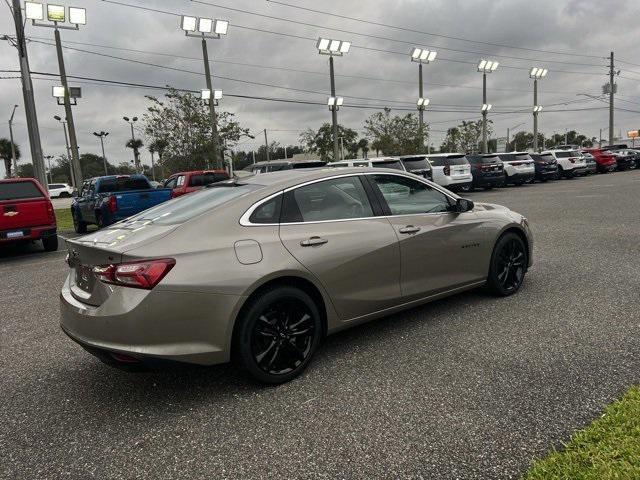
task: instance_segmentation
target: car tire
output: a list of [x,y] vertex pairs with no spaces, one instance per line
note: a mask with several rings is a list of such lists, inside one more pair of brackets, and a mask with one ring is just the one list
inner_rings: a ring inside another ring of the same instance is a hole
[[76,211],[72,211],[72,215],[75,233],[82,234],[87,232],[87,224],[79,219]]
[[307,293],[297,288],[284,285],[267,289],[249,300],[238,318],[234,333],[232,356],[234,363],[259,382],[267,384],[278,384],[287,382],[298,376],[308,365],[320,342],[323,332],[321,316],[317,305]]
[[71,196],[68,192],[64,191],[63,193],[62,191],[58,197],[61,198],[69,198]]
[[47,252],[57,251],[58,249],[58,236],[56,235],[46,237],[42,238],[42,242],[44,250]]
[[487,288],[490,293],[497,296],[508,296],[517,292],[521,286],[528,267],[528,252],[525,243],[518,234],[511,232],[507,232],[499,238],[494,247],[490,263],[490,268],[487,280]]
[[106,228],[107,225],[105,224],[103,216],[100,212],[96,212],[95,217],[96,215],[96,222],[98,229],[101,229]]

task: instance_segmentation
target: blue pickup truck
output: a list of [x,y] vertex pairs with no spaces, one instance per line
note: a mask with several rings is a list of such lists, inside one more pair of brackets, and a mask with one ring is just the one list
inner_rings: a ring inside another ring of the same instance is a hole
[[171,198],[171,189],[154,189],[145,175],[116,175],[93,178],[84,181],[78,194],[74,199],[71,206],[71,210],[75,231],[79,233],[86,233],[88,224],[95,224],[102,228],[129,217],[168,200]]

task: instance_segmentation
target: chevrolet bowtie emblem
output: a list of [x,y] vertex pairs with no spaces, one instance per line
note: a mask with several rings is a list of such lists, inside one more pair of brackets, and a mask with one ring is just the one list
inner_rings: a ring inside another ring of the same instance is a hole
[[4,213],[4,216],[12,217],[19,214],[15,211],[9,211]]

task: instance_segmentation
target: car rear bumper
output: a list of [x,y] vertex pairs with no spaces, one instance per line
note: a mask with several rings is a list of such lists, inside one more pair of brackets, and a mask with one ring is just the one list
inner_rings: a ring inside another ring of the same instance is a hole
[[116,354],[126,355],[142,361],[165,360],[207,365],[227,362],[230,356],[230,343],[234,320],[237,313],[236,308],[241,302],[241,296],[167,291],[155,289],[151,291],[121,287],[115,287],[107,300],[99,306],[92,306],[79,301],[71,294],[70,281],[68,277],[60,293],[60,324],[63,331],[71,338],[92,353],[101,352],[109,356]]
[[540,179],[546,179],[553,178],[557,175],[557,171],[558,172],[557,167],[551,170],[536,170],[535,174],[535,178]]
[[[0,244],[5,244],[24,241],[33,241],[57,235],[57,230],[56,226],[50,226],[29,227],[19,228],[0,231]],[[21,232],[22,236],[10,237],[13,232]]]
[[535,171],[530,171],[532,172],[517,172],[511,175],[507,175],[507,182],[509,183],[522,182],[527,182],[533,180],[535,176]]
[[500,186],[504,184],[504,175],[490,176],[477,175],[473,177],[473,183],[472,181],[474,187],[493,187]]

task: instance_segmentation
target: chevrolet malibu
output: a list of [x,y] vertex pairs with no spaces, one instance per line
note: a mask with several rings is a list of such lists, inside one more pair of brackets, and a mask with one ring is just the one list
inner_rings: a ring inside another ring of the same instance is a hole
[[68,336],[104,362],[117,366],[174,361],[210,365],[232,360],[258,381],[275,384],[290,380],[306,368],[324,336],[345,328],[453,294],[484,286],[495,295],[506,296],[517,292],[532,261],[532,239],[526,218],[500,205],[474,203],[413,174],[385,169],[350,168],[339,171],[327,169],[284,171],[213,184],[196,193],[175,199],[100,231],[67,242],[70,273],[61,291],[61,327]]

